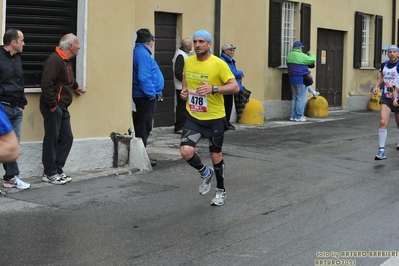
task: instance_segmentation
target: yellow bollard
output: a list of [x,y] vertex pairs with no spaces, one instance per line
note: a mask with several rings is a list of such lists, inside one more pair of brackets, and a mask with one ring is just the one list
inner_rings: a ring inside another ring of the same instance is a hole
[[326,99],[322,96],[318,96],[317,98],[310,98],[307,103],[307,107],[306,116],[311,118],[312,117],[328,117],[328,103]]
[[372,94],[370,97],[369,106],[368,105],[369,109],[369,110],[374,111],[379,111],[380,109],[380,104],[381,92],[379,92],[379,93],[375,95],[376,94]]
[[252,98],[251,98],[247,104],[243,112],[243,113],[239,122],[245,124],[258,124],[256,125],[264,124],[264,109],[262,104],[259,100]]

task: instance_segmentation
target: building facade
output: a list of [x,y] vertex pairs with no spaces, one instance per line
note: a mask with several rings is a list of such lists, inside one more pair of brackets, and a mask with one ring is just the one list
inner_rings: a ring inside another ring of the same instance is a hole
[[199,2],[176,0],[120,0],[116,1],[100,0],[2,0],[2,34],[7,28],[16,27],[24,31],[26,44],[23,52],[26,92],[28,103],[24,112],[21,143],[22,153],[19,159],[21,174],[41,175],[41,142],[43,138],[43,121],[39,109],[41,64],[53,50],[63,34],[73,32],[80,38],[81,48],[75,63],[77,80],[87,91],[82,97],[76,97],[70,107],[72,125],[75,140],[65,171],[113,167],[114,144],[110,137],[111,132],[125,133],[133,124],[131,114],[132,59],[135,31],[141,28],[149,28],[156,38],[153,53],[165,77],[164,100],[158,107],[155,118],[155,126],[172,126],[174,122],[174,95],[172,61],[173,55],[182,38],[192,36],[196,30],[207,29],[213,35],[213,50],[216,56],[220,54],[220,47],[225,43],[230,43],[237,47],[235,58],[238,68],[244,71],[243,85],[252,92],[251,96],[263,102],[266,120],[274,118],[288,118],[291,95],[287,79],[285,57],[296,40],[303,41],[306,50],[316,53],[317,61],[312,73],[315,78],[314,86],[328,102],[331,110],[367,110],[371,87],[376,83],[380,63],[387,59],[386,48],[391,44],[397,43],[398,33],[397,0],[334,0],[309,0],[305,2],[278,0],[204,0]]

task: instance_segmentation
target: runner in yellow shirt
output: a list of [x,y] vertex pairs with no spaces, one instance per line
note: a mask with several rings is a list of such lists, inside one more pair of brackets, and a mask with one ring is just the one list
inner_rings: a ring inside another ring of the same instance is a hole
[[[210,34],[204,30],[198,30],[193,37],[194,48],[196,55],[186,59],[183,74],[181,98],[186,101],[186,108],[188,112],[188,116],[183,129],[180,152],[183,158],[188,164],[197,169],[201,176],[201,182],[199,188],[200,195],[206,194],[210,189],[210,183],[215,173],[217,185],[215,196],[211,201],[211,205],[223,206],[226,195],[226,191],[224,185],[224,174],[225,164],[223,160],[222,151],[224,132],[228,126],[225,115],[223,94],[233,94],[238,92],[239,88],[234,76],[226,63],[219,58],[211,54],[212,38]],[[203,164],[199,156],[194,150],[201,137],[208,138],[210,155],[213,165],[213,169]]]

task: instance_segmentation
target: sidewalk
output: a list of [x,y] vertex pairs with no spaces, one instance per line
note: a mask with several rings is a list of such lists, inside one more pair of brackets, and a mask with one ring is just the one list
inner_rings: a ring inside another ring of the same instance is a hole
[[[181,159],[180,150],[180,135],[173,132],[173,126],[168,127],[162,127],[156,128],[152,131],[148,140],[147,151],[149,158],[155,158],[159,161],[172,161]],[[281,120],[267,121],[261,125],[252,125],[233,123],[237,130],[252,128],[270,128],[290,126],[299,126],[311,123],[317,123],[335,120],[344,119],[343,115],[349,112],[345,111],[340,111],[338,112],[331,112],[329,117],[323,118],[308,118],[308,121],[303,123],[286,120]],[[140,170],[136,168],[125,166],[126,167],[113,168],[97,169],[85,171],[68,173],[73,179],[72,182],[107,176],[128,175],[140,172]],[[42,188],[40,187],[51,186],[54,184],[43,182],[40,175],[34,177],[24,178],[22,180],[31,184],[31,189]],[[15,193],[24,191],[14,188],[6,188],[0,187],[0,191],[7,193]]]
[[[72,182],[75,182],[94,178],[101,177],[109,176],[128,175],[139,172],[139,170],[134,168],[126,167],[122,167],[120,168],[116,168],[98,169],[78,172],[68,173],[69,176],[73,178]],[[32,184],[30,189],[34,189],[49,186],[55,185],[41,180],[41,176],[22,178],[22,180],[26,182]],[[5,188],[1,186],[0,189],[3,193],[10,194],[24,191],[16,188]]]

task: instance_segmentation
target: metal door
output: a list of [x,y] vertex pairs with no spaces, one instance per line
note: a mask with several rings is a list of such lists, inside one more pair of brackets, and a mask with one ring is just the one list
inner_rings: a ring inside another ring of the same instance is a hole
[[322,96],[326,98],[330,107],[334,109],[342,109],[342,92],[343,60],[343,53],[344,33],[345,32],[325,29],[318,29],[317,46],[316,83],[316,87]]
[[177,15],[172,13],[159,12],[155,12],[155,50],[154,57],[162,72],[165,80],[163,92],[164,99],[162,102],[158,102],[154,120],[154,127],[166,126],[170,126],[174,125],[174,100],[175,90],[173,80],[173,74],[172,61],[176,48],[176,37]]

